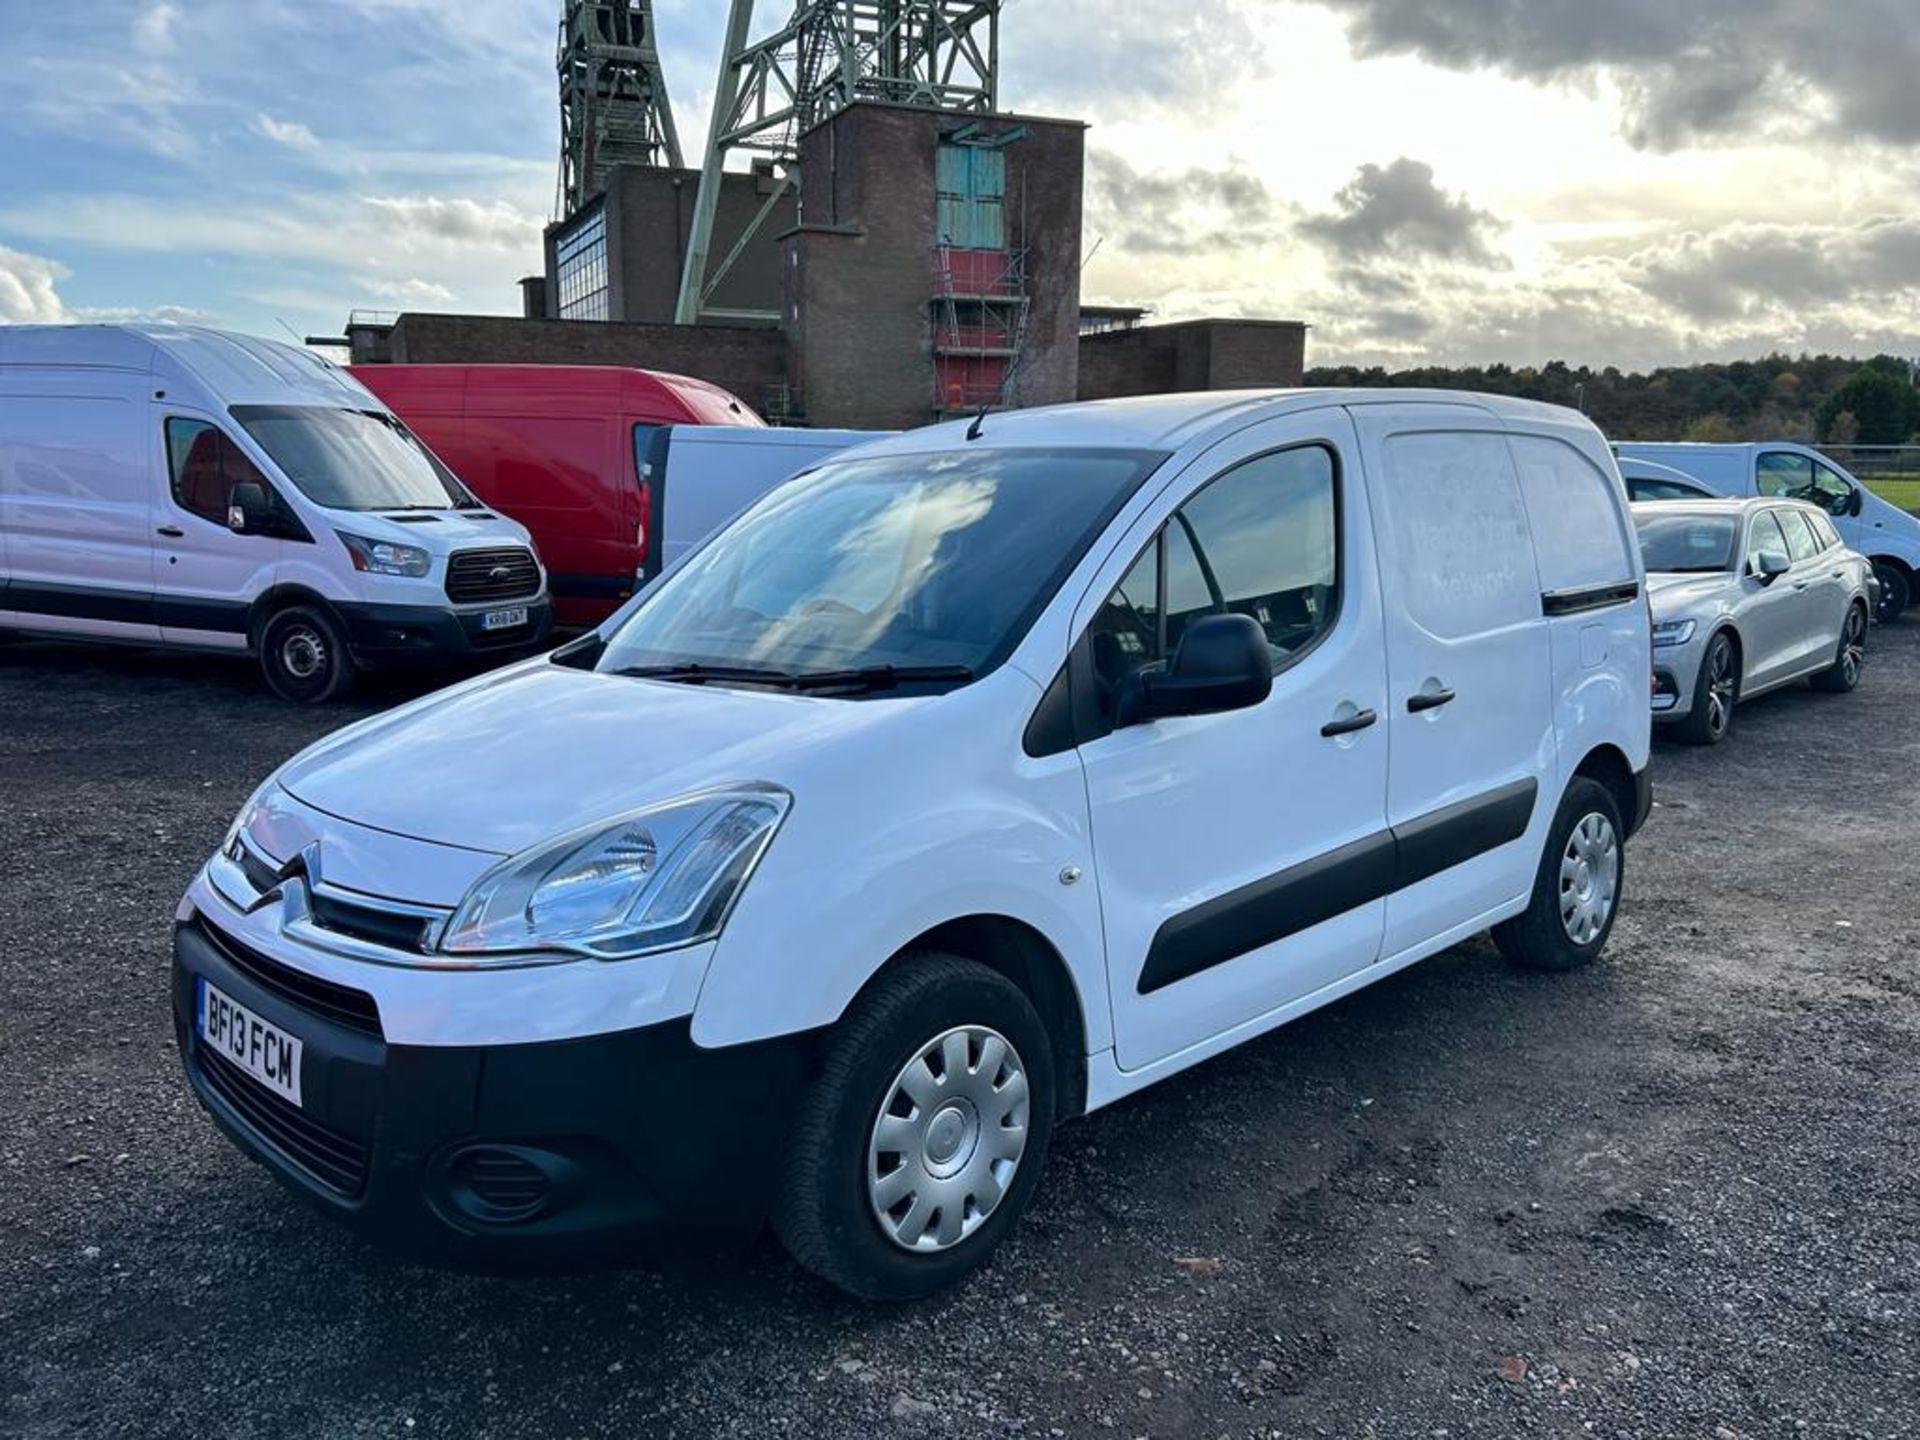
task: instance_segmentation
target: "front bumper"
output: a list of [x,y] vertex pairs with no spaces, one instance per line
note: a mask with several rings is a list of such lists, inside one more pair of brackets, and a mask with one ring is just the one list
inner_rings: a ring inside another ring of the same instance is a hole
[[[188,1081],[197,1098],[231,1139],[303,1199],[385,1247],[431,1263],[486,1271],[592,1267],[654,1252],[662,1234],[747,1228],[759,1220],[812,1052],[808,1036],[708,1051],[693,1045],[688,1019],[579,1039],[508,1045],[432,1046],[388,1044],[372,996],[327,982],[248,948],[198,914],[189,914],[175,930],[173,978],[174,1027]],[[194,1022],[202,979],[302,1042],[300,1108],[278,1097],[198,1041]]]
[[1694,692],[1709,632],[1703,625],[1690,640],[1680,645],[1655,647],[1653,654],[1654,682],[1651,704],[1654,724],[1673,723],[1686,719],[1691,710]]
[[[540,598],[467,608],[381,603],[338,603],[334,606],[346,628],[348,644],[356,664],[369,668],[419,663],[439,663],[477,658],[499,658],[536,650],[549,640],[553,626],[552,602],[543,594]],[[527,622],[508,629],[490,631],[482,627],[484,615],[517,607],[528,610]]]

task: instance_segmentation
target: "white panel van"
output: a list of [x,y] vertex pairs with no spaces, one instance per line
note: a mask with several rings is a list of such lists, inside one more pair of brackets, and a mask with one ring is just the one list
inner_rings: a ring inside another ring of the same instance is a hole
[[289,345],[201,328],[154,326],[0,327],[0,631],[252,654],[275,692],[291,700],[322,701],[341,695],[359,667],[506,654],[538,646],[552,630],[544,572],[522,526],[487,509],[373,396],[339,368]]
[[1648,814],[1650,638],[1641,564],[1619,475],[1599,433],[1575,412],[1493,397],[1371,390],[1153,397],[1003,414],[916,431],[850,451],[771,491],[579,641],[338,733],[285,764],[250,799],[176,911],[173,1015],[189,1084],[235,1141],[324,1210],[403,1251],[459,1264],[611,1262],[663,1228],[772,1221],[799,1261],[858,1295],[894,1299],[928,1293],[984,1262],[1034,1191],[1055,1123],[1113,1102],[1487,929],[1517,963],[1563,971],[1598,957],[1622,902],[1625,843]]
[[1895,620],[1910,604],[1920,583],[1920,518],[1882,499],[1835,462],[1810,447],[1786,442],[1722,444],[1621,442],[1614,447],[1619,456],[1659,462],[1682,471],[1720,495],[1743,498],[1756,495],[1806,501],[1827,510],[1846,545],[1872,561],[1880,595],[1877,619]]

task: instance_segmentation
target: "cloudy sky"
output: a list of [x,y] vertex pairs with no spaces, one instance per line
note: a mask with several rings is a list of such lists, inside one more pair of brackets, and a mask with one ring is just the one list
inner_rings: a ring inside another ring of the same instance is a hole
[[[1806,349],[1920,355],[1920,31],[1909,0],[1188,0],[1009,0],[1003,25],[1003,100],[1010,108],[1089,119],[1088,299],[1153,305],[1161,318],[1228,313],[1310,320],[1314,363],[1587,362],[1625,367]],[[351,307],[511,312],[553,205],[557,118],[552,58],[558,0],[104,0],[87,5],[0,1],[0,321],[152,315],[200,318],[265,334],[337,332]],[[683,137],[704,134],[723,0],[655,0],[666,66]],[[779,19],[780,0],[762,0],[762,30]]]

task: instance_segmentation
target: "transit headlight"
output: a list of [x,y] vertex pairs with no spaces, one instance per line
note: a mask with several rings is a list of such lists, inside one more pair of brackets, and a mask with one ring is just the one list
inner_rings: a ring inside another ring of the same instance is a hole
[[1682,645],[1691,640],[1696,632],[1696,621],[1692,619],[1659,622],[1653,626],[1652,636],[1654,647],[1668,647]]
[[428,550],[415,546],[365,537],[337,530],[337,535],[348,550],[355,569],[367,573],[419,578],[427,575],[432,564]]
[[711,939],[719,934],[737,897],[791,804],[791,796],[775,787],[754,785],[688,796],[571,833],[503,861],[477,881],[447,923],[436,948],[450,956],[505,956],[539,951],[619,960]]

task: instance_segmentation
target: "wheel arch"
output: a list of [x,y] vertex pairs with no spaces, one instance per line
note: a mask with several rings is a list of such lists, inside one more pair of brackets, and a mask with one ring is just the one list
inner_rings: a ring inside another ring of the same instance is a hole
[[1065,957],[1043,933],[1026,922],[1003,914],[977,913],[951,919],[928,928],[899,949],[873,973],[861,990],[869,988],[912,953],[930,950],[951,954],[988,966],[1020,988],[1039,1013],[1053,1046],[1057,1116],[1062,1119],[1084,1113],[1086,1107],[1088,1043],[1084,1004]]
[[1575,768],[1570,778],[1588,778],[1603,786],[1612,797],[1629,833],[1637,829],[1645,817],[1638,813],[1641,807],[1640,785],[1629,759],[1621,749],[1611,743],[1602,743],[1590,750]]
[[246,630],[250,652],[257,655],[266,626],[273,616],[280,611],[295,605],[304,605],[319,609],[337,624],[344,626],[338,611],[329,600],[311,587],[295,582],[283,582],[270,587],[254,599],[249,607]]
[[1723,634],[1733,646],[1736,664],[1735,679],[1735,700],[1739,699],[1744,691],[1744,674],[1745,652],[1744,640],[1735,621],[1729,617],[1722,617],[1709,633],[1709,642]]

